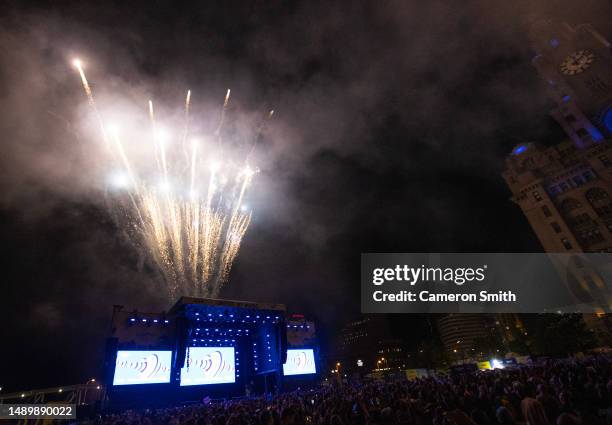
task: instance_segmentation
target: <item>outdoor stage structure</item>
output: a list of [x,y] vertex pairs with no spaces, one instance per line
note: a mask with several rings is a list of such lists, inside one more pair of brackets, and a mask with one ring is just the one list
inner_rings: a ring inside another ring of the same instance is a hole
[[107,340],[104,369],[107,392],[106,406],[112,408],[169,404],[179,402],[198,402],[209,399],[251,396],[280,391],[284,385],[290,387],[307,384],[316,380],[319,374],[319,351],[314,322],[306,320],[302,315],[287,316],[285,305],[183,297],[166,313],[144,313],[136,311],[127,311],[121,306],[114,307],[110,336]]

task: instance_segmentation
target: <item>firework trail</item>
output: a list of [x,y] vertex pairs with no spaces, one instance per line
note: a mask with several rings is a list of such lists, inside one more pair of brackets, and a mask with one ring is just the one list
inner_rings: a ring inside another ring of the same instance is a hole
[[[138,162],[131,159],[117,128],[105,125],[80,61],[76,60],[72,63],[78,71],[86,95],[99,126],[104,141],[110,149],[109,161],[112,169],[120,168],[126,177],[124,183],[126,196],[115,196],[110,203],[120,226],[125,229],[133,243],[147,252],[166,283],[171,297],[183,295],[216,297],[229,276],[231,269],[251,220],[251,213],[243,203],[256,171],[248,164],[254,143],[241,166],[222,164],[213,160],[219,152],[209,152],[195,140],[188,143],[192,90],[187,91],[184,107],[184,124],[180,135],[178,155],[168,151],[167,135],[163,134],[157,123],[153,102],[149,99],[148,108],[150,130],[144,131],[154,158],[155,174],[162,177],[162,185],[151,183],[150,173],[139,168]],[[223,104],[219,124],[213,132],[219,146],[230,95],[228,88]],[[257,130],[257,138],[263,127],[263,123]]]

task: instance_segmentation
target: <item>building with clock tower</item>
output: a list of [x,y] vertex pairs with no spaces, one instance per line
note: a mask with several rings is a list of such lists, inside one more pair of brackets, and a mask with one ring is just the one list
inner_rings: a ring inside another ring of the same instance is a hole
[[534,25],[531,33],[535,55],[532,62],[545,82],[549,96],[557,105],[551,114],[578,147],[587,147],[612,135],[612,55],[611,44],[591,26],[587,24],[572,27],[565,23],[545,21]]
[[547,21],[534,25],[532,35],[535,54],[533,64],[541,76],[554,105],[551,113],[568,137],[553,146],[544,146],[536,142],[517,145],[506,159],[506,168],[503,175],[512,193],[512,199],[522,210],[543,246],[545,252],[612,252],[612,49],[610,43],[589,25],[572,27],[567,24]]
[[[578,303],[588,303],[593,301],[595,293],[601,294],[605,286],[598,274],[582,264],[579,253],[588,252],[612,252],[612,50],[610,42],[588,24],[573,27],[564,22],[542,21],[532,26],[531,36],[534,52],[533,63],[543,82],[554,105],[551,114],[563,129],[567,137],[554,146],[544,146],[536,142],[517,145],[506,159],[506,166],[503,176],[512,193],[512,201],[520,207],[546,252],[555,253],[575,253],[576,262],[568,268],[565,264],[562,273],[565,285]],[[585,316],[585,320],[591,329],[607,330],[608,315],[595,316]]]

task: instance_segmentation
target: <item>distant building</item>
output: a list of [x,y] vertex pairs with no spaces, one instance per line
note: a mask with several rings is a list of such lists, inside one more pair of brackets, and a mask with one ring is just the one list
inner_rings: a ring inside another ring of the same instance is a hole
[[405,367],[407,355],[403,341],[396,338],[392,335],[387,317],[383,315],[374,315],[370,316],[364,316],[345,325],[340,332],[336,357],[345,371],[352,371],[359,370],[367,372],[377,369],[396,369]]
[[[535,52],[533,63],[546,85],[549,97],[555,104],[551,114],[567,135],[567,139],[549,148],[532,142],[516,145],[506,160],[506,167],[503,176],[512,193],[512,199],[521,209],[540,241],[545,251],[553,253],[612,252],[612,54],[610,42],[588,25],[571,26],[553,21],[542,21],[534,24],[531,35]],[[585,269],[578,261],[570,271],[570,277],[566,283],[570,291],[578,301],[589,302],[591,294],[601,286],[597,274]],[[600,327],[607,317],[599,315],[584,318],[592,329]]]
[[493,316],[480,314],[447,314],[440,317],[437,321],[438,331],[443,344],[451,360],[459,360],[471,358],[477,356],[476,347],[479,340],[485,339],[490,337],[493,324]]

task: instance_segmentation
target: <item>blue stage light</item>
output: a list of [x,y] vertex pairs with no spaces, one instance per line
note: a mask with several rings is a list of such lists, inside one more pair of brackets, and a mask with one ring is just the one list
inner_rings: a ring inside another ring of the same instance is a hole
[[167,323],[165,324],[169,323],[169,320],[164,320],[164,323]]
[[135,318],[131,318],[130,320],[131,322],[135,322],[137,320]]

